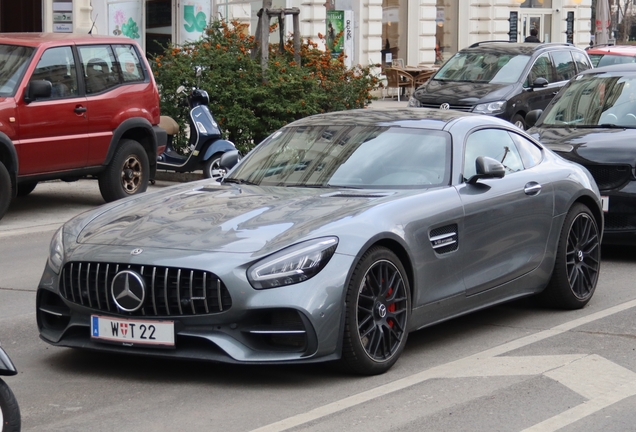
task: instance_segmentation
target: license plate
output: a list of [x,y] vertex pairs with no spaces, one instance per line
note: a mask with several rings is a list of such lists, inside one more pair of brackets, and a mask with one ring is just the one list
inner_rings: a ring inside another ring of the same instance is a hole
[[601,196],[602,205],[602,209],[604,212],[608,212],[609,210],[609,197],[607,196]]
[[106,317],[93,315],[91,318],[91,338],[97,340],[107,342],[114,342],[132,346],[140,345],[162,347],[174,347],[174,321],[134,320]]

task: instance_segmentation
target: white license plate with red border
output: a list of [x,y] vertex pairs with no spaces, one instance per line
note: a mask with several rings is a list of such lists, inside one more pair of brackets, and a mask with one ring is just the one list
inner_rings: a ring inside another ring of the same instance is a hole
[[175,343],[174,325],[174,321],[154,320],[144,320],[116,318],[93,315],[91,317],[91,339],[107,342],[117,342],[127,345],[143,345],[161,347],[174,347]]

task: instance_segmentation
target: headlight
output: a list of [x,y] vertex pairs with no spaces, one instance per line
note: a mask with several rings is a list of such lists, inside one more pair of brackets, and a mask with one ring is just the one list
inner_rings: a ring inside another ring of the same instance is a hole
[[412,96],[410,98],[407,106],[410,107],[421,107],[421,104],[419,100]]
[[498,114],[504,112],[506,107],[506,101],[496,101],[498,102],[493,102],[481,104],[476,105],[473,109],[473,113],[490,114]]
[[59,273],[63,263],[64,259],[63,231],[63,227],[60,227],[54,235],[51,241],[50,245],[49,254],[49,261],[51,268],[56,272],[54,273]]
[[338,242],[337,237],[325,237],[297,244],[273,254],[256,263],[248,269],[247,276],[250,283],[256,289],[272,288],[289,285],[305,281],[319,273],[326,265],[335,252]]

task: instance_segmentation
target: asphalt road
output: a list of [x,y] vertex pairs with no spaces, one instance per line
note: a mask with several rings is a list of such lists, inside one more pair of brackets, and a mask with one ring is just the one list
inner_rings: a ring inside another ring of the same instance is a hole
[[[351,377],[325,365],[293,366],[237,366],[185,361],[149,360],[138,357],[100,354],[53,347],[39,340],[35,323],[35,290],[48,254],[48,243],[56,228],[70,217],[102,203],[96,182],[82,181],[74,183],[53,182],[39,185],[31,196],[15,201],[0,225],[0,341],[16,365],[20,374],[6,379],[18,398],[25,431],[280,431],[539,431],[636,431],[636,248],[604,248],[601,276],[595,297],[584,310],[567,312],[542,309],[527,301],[510,303],[412,333],[403,356],[387,374],[375,377]],[[160,182],[151,188],[168,187],[168,182]]]

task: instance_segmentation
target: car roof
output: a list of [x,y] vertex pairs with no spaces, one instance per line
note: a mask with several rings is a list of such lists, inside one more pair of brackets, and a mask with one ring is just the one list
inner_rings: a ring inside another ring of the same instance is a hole
[[624,45],[600,45],[598,46],[594,46],[586,50],[588,54],[610,54],[624,56],[636,56],[636,46]]
[[575,46],[565,43],[516,43],[504,41],[485,41],[472,44],[468,47],[461,50],[462,52],[469,51],[473,51],[478,52],[483,51],[504,53],[513,54],[520,54],[531,55],[535,52],[540,51],[549,51],[559,49],[570,49],[579,50]]
[[420,108],[372,108],[370,109],[360,109],[319,114],[303,118],[288,125],[290,127],[329,125],[388,126],[392,126],[442,130],[450,123],[458,119],[469,117],[482,124],[511,125],[506,121],[493,117],[451,110]]
[[129,43],[133,40],[125,37],[119,37],[100,35],[68,33],[0,33],[0,44],[17,45],[37,47],[38,46],[50,46],[74,44],[116,43]]

